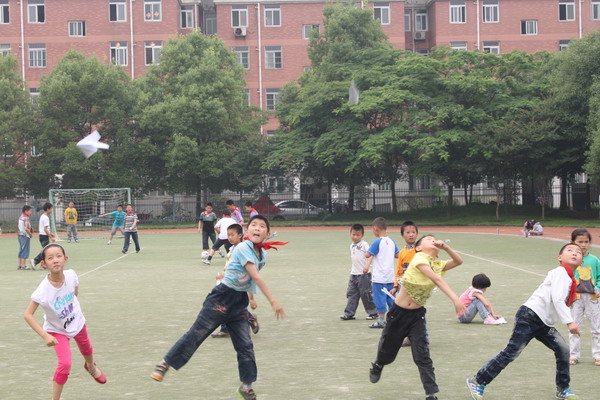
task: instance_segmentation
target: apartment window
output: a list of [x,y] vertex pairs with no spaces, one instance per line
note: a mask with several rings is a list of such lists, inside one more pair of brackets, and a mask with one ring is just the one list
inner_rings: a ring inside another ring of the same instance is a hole
[[282,50],[281,46],[265,46],[266,69],[282,69]]
[[374,19],[379,19],[382,25],[386,25],[390,24],[390,8],[389,3],[379,2],[375,2],[373,5],[373,15]]
[[559,21],[575,21],[575,0],[559,0]]
[[145,49],[145,65],[159,64],[160,58],[160,53],[162,49],[162,41],[144,41]]
[[313,70],[312,66],[304,66],[303,68],[303,72],[309,72]]
[[110,58],[111,62],[115,65],[122,66],[128,66],[128,49],[127,42],[110,42]]
[[468,50],[468,46],[467,42],[451,42],[450,45],[451,48],[455,50]]
[[249,107],[251,106],[250,89],[248,88],[244,88],[244,90],[242,98],[242,104],[243,108],[245,106]]
[[0,44],[0,55],[2,56],[6,56],[10,55],[11,48],[10,44]]
[[302,35],[303,39],[308,40],[311,38],[313,30],[314,32],[315,30],[318,34],[320,31],[320,26],[317,24],[311,24],[307,25],[303,25],[302,31]]
[[243,66],[244,69],[249,69],[249,51],[247,46],[235,46],[237,47],[233,47],[233,49],[236,54],[237,60],[239,64]]
[[596,0],[593,0],[591,4],[592,10],[592,19],[595,20],[600,20],[600,1]]
[[161,0],[144,0],[144,21],[161,21]]
[[410,10],[404,12],[404,31],[407,32],[411,32],[411,14]]
[[183,29],[190,29],[194,27],[194,18],[193,7],[195,6],[181,6],[180,11],[180,28]]
[[[31,103],[34,104],[38,103],[40,94],[39,89],[40,88],[29,88],[30,98]],[[32,153],[38,153],[39,149],[36,148],[36,146],[32,146]],[[34,155],[41,155],[39,154],[31,154]]]
[[487,53],[500,54],[500,45],[498,41],[484,41],[483,44],[483,51]]
[[538,21],[536,20],[525,20],[521,21],[521,34],[524,35],[537,35],[538,33]]
[[275,135],[276,134],[276,130],[266,130],[267,137],[271,137]]
[[42,43],[33,43],[28,45],[29,65],[30,68],[46,68],[47,64],[46,44]]
[[241,27],[248,27],[248,15],[247,6],[243,5],[232,5],[232,28]]
[[466,23],[466,0],[450,0],[450,23]]
[[217,27],[216,12],[214,11],[208,11],[204,13],[204,17],[205,23],[203,31],[206,35],[213,35],[217,33]]
[[109,0],[109,22],[126,22],[127,18],[126,17],[126,0]]
[[429,50],[427,49],[416,49],[415,52],[418,56],[429,56]]
[[281,12],[280,5],[264,5],[264,14],[265,26],[270,27],[277,27],[281,26]]
[[428,29],[428,25],[427,10],[425,9],[421,9],[416,11],[415,18],[415,30],[418,31],[427,31]]
[[483,0],[483,23],[499,23],[499,0]]
[[69,21],[68,24],[68,36],[73,37],[85,37],[86,35],[86,25],[85,21]]
[[569,46],[570,40],[560,40],[559,43],[559,51],[566,51]]
[[266,91],[266,104],[267,110],[271,111],[275,111],[279,96],[280,89],[278,88],[267,88]]
[[0,0],[0,24],[7,24],[10,22],[9,5],[9,0]]
[[44,0],[28,0],[28,23],[45,23],[45,9]]

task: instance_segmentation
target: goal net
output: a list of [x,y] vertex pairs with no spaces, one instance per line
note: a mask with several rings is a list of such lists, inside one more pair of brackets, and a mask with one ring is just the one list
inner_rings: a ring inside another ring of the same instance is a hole
[[53,211],[50,217],[51,231],[57,235],[58,240],[67,240],[67,227],[68,219],[74,218],[73,213],[68,211],[70,201],[74,203],[74,208],[77,212],[76,219],[76,226],[80,239],[103,238],[109,234],[114,218],[110,216],[99,217],[101,215],[115,211],[118,205],[122,205],[124,210],[126,204],[131,203],[131,192],[129,188],[108,188],[104,189],[50,189],[49,194],[49,202],[53,204]]

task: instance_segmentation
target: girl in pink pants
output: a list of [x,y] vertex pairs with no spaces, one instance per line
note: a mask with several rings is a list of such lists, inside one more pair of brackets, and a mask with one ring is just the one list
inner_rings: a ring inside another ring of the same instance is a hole
[[[47,346],[53,346],[58,358],[58,364],[54,374],[53,383],[53,400],[59,400],[71,369],[72,358],[69,339],[73,338],[85,360],[84,367],[97,382],[102,384],[106,383],[106,377],[94,362],[92,345],[88,336],[84,318],[77,298],[79,281],[76,273],[72,270],[64,270],[64,265],[68,259],[61,245],[52,243],[43,248],[42,253],[43,257],[42,264],[49,272],[31,296],[31,300],[24,314],[24,318],[34,331],[40,335]],[[33,316],[39,305],[45,311],[43,328]]]

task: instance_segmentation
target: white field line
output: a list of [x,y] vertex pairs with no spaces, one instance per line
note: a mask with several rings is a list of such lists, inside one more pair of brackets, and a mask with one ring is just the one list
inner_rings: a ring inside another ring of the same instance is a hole
[[113,260],[99,266],[94,269],[83,273],[78,276],[81,277],[96,271],[115,262],[127,257],[128,254],[125,254]]
[[484,258],[463,252],[455,250],[458,253],[462,255],[467,256],[483,261],[490,263],[496,264],[502,266],[517,270],[534,275],[542,277],[545,277],[545,275],[534,272],[524,269],[511,265]]

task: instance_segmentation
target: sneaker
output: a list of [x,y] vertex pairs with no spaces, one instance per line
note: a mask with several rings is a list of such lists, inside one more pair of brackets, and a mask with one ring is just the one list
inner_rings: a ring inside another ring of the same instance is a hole
[[202,262],[207,265],[211,265],[211,260],[207,259],[203,259]]
[[230,334],[228,332],[221,331],[211,334],[211,337],[216,338],[225,338],[230,336]]
[[127,251],[123,249],[122,252],[123,254],[127,254]]
[[502,324],[507,322],[502,318],[503,319],[496,319],[489,315],[484,321],[483,323],[487,325],[497,325]]
[[26,270],[31,269],[28,266],[24,265],[22,266],[18,266],[18,268],[16,269],[21,270]]
[[110,245],[111,244],[111,240],[110,239],[107,243],[107,245]]
[[70,243],[71,241],[71,239],[69,239],[68,238],[67,243]]
[[249,319],[249,323],[253,334],[257,334],[259,331],[260,327],[258,322],[257,317],[255,314],[251,314],[251,316]]
[[364,319],[369,320],[374,320],[378,318],[378,314],[372,314],[370,315],[369,315]]
[[466,380],[466,383],[471,395],[474,400],[482,400],[483,398],[484,390],[485,386],[480,384],[476,382],[475,377],[471,377]]
[[159,382],[162,382],[165,374],[166,374],[169,368],[169,365],[164,361],[161,362],[161,363],[155,366],[154,370],[151,374],[150,377],[155,380]]
[[354,320],[356,319],[355,316],[343,315],[339,317],[341,318],[339,319],[344,320]]
[[369,372],[369,376],[371,384],[372,383],[377,383],[380,379],[383,367],[376,363],[372,363],[372,366]]
[[75,239],[75,243],[79,243],[79,240],[77,239]]
[[[31,269],[33,270],[37,269],[35,267],[35,263],[34,259],[29,259]],[[25,268],[28,269],[30,268]]]
[[255,391],[251,388],[245,389],[243,385],[241,385],[238,389],[238,393],[241,398],[245,400],[256,400],[257,398]]
[[570,388],[567,388],[561,391],[557,391],[556,396],[555,394],[556,399],[562,399],[575,400],[579,398],[579,397],[574,394],[571,390]]
[[220,250],[219,249],[218,253],[223,259],[225,256],[225,254]]
[[427,395],[425,399],[426,400],[438,400],[438,397],[434,394],[430,394],[432,395]]
[[378,328],[383,329],[385,326],[385,322],[383,323],[378,322],[380,321],[376,321],[376,322],[370,325],[369,328]]

